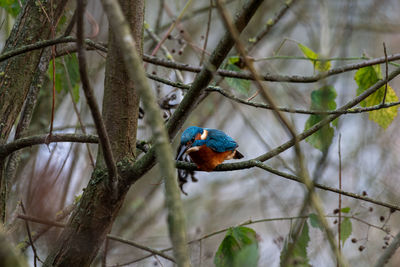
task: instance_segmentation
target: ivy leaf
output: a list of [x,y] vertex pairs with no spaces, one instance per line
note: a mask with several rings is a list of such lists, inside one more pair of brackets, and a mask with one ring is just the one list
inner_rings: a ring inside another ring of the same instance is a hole
[[[250,80],[226,77],[225,79],[229,86],[231,87],[240,93],[247,96],[249,92],[251,83]],[[242,71],[236,64],[240,62],[240,58],[236,56],[228,58],[228,64],[225,65],[225,69],[231,71],[241,72]]]
[[[67,73],[66,72],[63,64],[61,59],[57,58],[55,62],[56,70],[55,87],[57,92],[59,93],[63,90],[68,91],[70,85],[72,88],[72,92],[74,101],[77,102],[79,101],[79,88],[80,78],[79,73],[78,62],[77,58],[75,54],[69,55],[64,57]],[[53,76],[52,60],[49,65],[48,74],[51,80]]]
[[323,230],[323,227],[317,215],[313,213],[309,215],[310,222],[311,226],[315,228],[320,228],[318,229]]
[[[292,254],[289,261],[285,266],[286,267],[306,267],[311,266],[307,255],[307,248],[310,240],[309,233],[309,229],[307,221],[305,221],[303,227],[302,231],[294,247]],[[280,266],[282,266],[282,260],[286,255],[288,247],[292,244],[291,237],[285,240],[284,246],[282,250],[280,258],[281,260]]]
[[331,68],[331,64],[330,61],[322,59],[319,54],[316,53],[308,47],[300,43],[298,43],[298,45],[300,49],[306,57],[312,61],[314,68],[318,71],[327,71]]
[[214,258],[214,262],[217,267],[238,267],[242,266],[251,267],[257,267],[259,257],[258,242],[256,237],[256,233],[253,229],[241,226],[229,229],[223,241],[222,241]]
[[341,230],[340,228],[341,238],[342,243],[344,246],[345,241],[349,238],[352,233],[352,224],[349,218],[344,218],[342,222],[341,223]]
[[[379,65],[375,65],[362,68],[357,71],[354,78],[358,86],[357,91],[358,96],[382,78],[381,70]],[[389,126],[397,115],[397,107],[392,107],[371,111],[369,111],[369,119],[375,122],[380,126],[385,129]],[[360,105],[363,107],[367,107],[381,104],[385,93],[385,86],[383,86],[374,93],[361,102]],[[398,102],[398,97],[392,87],[388,85],[387,87],[386,100],[385,102]]]
[[[21,9],[21,8],[18,1],[14,0],[0,0],[0,7],[5,9],[6,12],[10,14],[14,17],[16,17],[20,11]],[[25,2],[25,0],[21,0],[21,1],[22,6]]]
[[[316,110],[332,110],[336,109],[336,104],[335,100],[337,95],[336,91],[333,86],[324,86],[317,90],[314,90],[311,94],[311,109]],[[334,130],[330,123],[325,125],[319,130],[310,136],[306,138],[306,141],[316,148],[322,151],[326,151],[332,142],[334,134]],[[322,115],[312,114],[306,122],[305,126],[305,130],[307,130],[324,119],[328,115]],[[331,124],[335,126],[336,122]]]

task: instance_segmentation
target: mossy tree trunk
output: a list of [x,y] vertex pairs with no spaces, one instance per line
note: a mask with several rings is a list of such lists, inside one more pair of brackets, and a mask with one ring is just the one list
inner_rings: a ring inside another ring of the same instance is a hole
[[[11,58],[1,63],[0,64],[0,144],[4,144],[8,139],[10,132],[20,113],[24,102],[31,86],[38,86],[35,80],[37,69],[47,68],[48,62],[44,62],[40,60],[44,54],[44,49],[38,49]],[[54,21],[49,21],[49,17],[52,1],[41,1],[40,7],[36,0],[27,0],[16,21],[3,49],[3,53],[16,48],[43,40],[51,38],[52,26],[56,25],[63,13],[68,1],[64,0],[57,1],[57,5],[53,6],[52,19]],[[6,192],[5,188],[6,184],[4,176],[4,159],[0,158],[0,187],[1,191],[0,208],[1,219],[5,221],[5,212]],[[45,63],[45,67],[40,65]]]
[[[0,144],[6,141],[13,125],[20,112],[34,76],[40,62],[44,49],[38,49],[9,59],[0,64]],[[21,11],[10,35],[6,42],[3,52],[25,45],[37,42],[41,40],[46,40],[50,38],[52,25],[44,11],[50,15],[50,9],[51,1],[41,1],[41,5],[38,5],[36,0],[28,0]],[[59,0],[53,9],[53,18],[55,25],[63,13],[67,0]]]

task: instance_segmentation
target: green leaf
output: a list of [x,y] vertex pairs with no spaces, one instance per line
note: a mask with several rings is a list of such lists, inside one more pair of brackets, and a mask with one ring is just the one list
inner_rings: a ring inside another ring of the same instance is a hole
[[[14,0],[0,0],[0,7],[5,9],[7,13],[11,14],[14,17],[16,17],[20,11],[21,9],[21,8],[18,1]],[[25,2],[25,0],[21,0],[21,1],[22,6]]]
[[235,256],[233,266],[235,267],[239,267],[246,266],[253,267],[251,266],[257,267],[258,265],[259,253],[258,249],[258,245],[254,243],[255,244],[248,245],[244,247],[240,250],[238,252]]
[[[332,110],[336,109],[336,104],[335,100],[337,95],[336,91],[333,86],[324,86],[317,90],[314,90],[311,94],[311,109],[316,110]],[[332,142],[334,134],[334,130],[331,126],[331,124],[326,124],[322,128],[310,136],[306,138],[306,141],[316,148],[322,151],[326,151]],[[328,115],[320,115],[312,114],[306,122],[305,126],[305,130],[307,130],[324,119]]]
[[314,90],[311,94],[311,107],[312,109],[321,110],[332,110],[336,109],[336,104],[335,100],[337,95],[335,88],[332,86],[324,86],[317,90]]
[[300,49],[306,57],[312,61],[314,68],[318,71],[327,71],[331,68],[331,64],[330,61],[322,59],[319,54],[316,53],[312,50],[306,46],[301,44],[302,43],[298,43],[298,45]]
[[[57,58],[55,62],[56,72],[55,84],[56,90],[59,94],[63,90],[68,91],[70,86],[72,87],[72,91],[73,97],[75,102],[79,101],[79,86],[80,78],[79,73],[78,62],[77,58],[75,54],[70,54],[72,55],[64,56],[64,60],[66,68],[64,66],[62,62],[61,58]],[[48,74],[51,80],[53,79],[53,65],[51,60],[48,71]],[[69,72],[67,74],[66,70]]]
[[238,56],[233,56],[228,58],[228,63],[230,64],[234,64],[240,61],[240,57]]
[[[358,96],[382,78],[381,70],[379,65],[375,65],[362,68],[357,71],[354,78],[358,86],[357,91]],[[385,129],[392,123],[394,119],[397,115],[397,107],[393,107],[387,108],[371,111],[369,111],[369,119],[375,122],[380,126]],[[361,102],[360,105],[363,107],[368,107],[381,104],[385,93],[385,86],[383,86],[374,93]],[[398,97],[392,87],[388,85],[387,88],[386,98],[385,103],[398,102]]]
[[[306,267],[311,266],[307,255],[307,248],[310,240],[309,233],[309,229],[307,221],[305,221],[303,227],[302,231],[294,247],[292,254],[290,257],[288,264],[285,265],[285,267]],[[285,243],[280,256],[281,262],[280,266],[282,266],[282,260],[285,256],[287,252],[288,247],[292,244],[292,237],[286,239]]]
[[223,241],[222,241],[214,258],[214,262],[217,267],[232,267],[230,266],[239,267],[243,266],[250,267],[257,267],[259,256],[258,246],[258,242],[256,236],[256,232],[250,228],[241,226],[229,229]]
[[351,209],[349,208],[351,207],[344,207],[346,208],[342,208],[341,211],[343,213],[349,213]]
[[[229,86],[231,87],[240,93],[247,96],[249,92],[251,83],[250,80],[241,79],[235,78],[231,78],[227,77],[225,79]],[[225,66],[226,71],[227,70],[241,72],[241,69],[233,63],[230,63]],[[233,62],[235,63],[239,61],[239,59],[237,56],[237,61],[235,61],[235,57],[231,57],[228,62]]]
[[345,241],[349,238],[352,233],[352,224],[349,218],[344,218],[342,222],[341,223],[341,227],[340,231],[341,235],[340,240],[341,240],[343,245],[344,245]]
[[317,215],[313,213],[309,215],[310,222],[311,226],[315,228],[320,228],[318,229],[323,230],[323,227]]

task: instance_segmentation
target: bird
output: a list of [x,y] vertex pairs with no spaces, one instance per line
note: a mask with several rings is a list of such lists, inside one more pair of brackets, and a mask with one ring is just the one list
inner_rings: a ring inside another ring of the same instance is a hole
[[184,153],[190,156],[191,160],[196,164],[199,170],[208,172],[212,171],[225,160],[234,159],[240,159],[244,157],[237,149],[238,145],[236,141],[221,130],[207,128],[203,128],[195,126],[190,126],[181,134],[180,150],[179,148],[177,159],[180,159]]

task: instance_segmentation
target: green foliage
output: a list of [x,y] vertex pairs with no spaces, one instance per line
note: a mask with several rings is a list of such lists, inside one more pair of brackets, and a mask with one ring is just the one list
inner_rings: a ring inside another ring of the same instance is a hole
[[[21,8],[18,1],[16,0],[0,0],[0,7],[5,9],[7,13],[8,13],[14,17],[16,17],[20,11],[21,9]],[[24,4],[25,2],[25,0],[21,0],[21,3]]]
[[324,60],[322,59],[320,55],[316,53],[312,50],[306,46],[299,43],[298,44],[298,45],[300,49],[306,57],[312,61],[315,70],[316,69],[318,71],[327,71],[331,68],[331,64],[330,61]]
[[[336,104],[335,100],[337,95],[334,87],[330,86],[324,86],[317,90],[314,90],[311,94],[311,110],[332,110],[336,109]],[[326,151],[332,142],[334,134],[334,130],[330,123],[325,125],[319,130],[310,136],[306,138],[306,141],[316,148],[322,151]],[[307,130],[324,119],[328,115],[320,115],[312,114],[306,122],[305,126],[305,130]],[[335,122],[331,124],[335,126]]]
[[309,218],[311,226],[315,228],[320,228],[318,229],[323,230],[323,228],[322,224],[319,219],[317,215],[313,213],[309,215]]
[[[381,70],[379,65],[375,65],[362,68],[357,71],[354,78],[358,86],[357,91],[358,96],[382,78]],[[386,129],[392,122],[397,115],[397,107],[392,107],[371,111],[369,113],[369,119],[375,122],[383,128]],[[360,105],[363,107],[367,107],[381,104],[385,93],[385,86],[383,86],[374,93],[361,102]],[[386,102],[397,102],[398,98],[394,90],[388,85],[387,87]]]
[[235,227],[228,230],[224,239],[221,243],[216,254],[214,258],[214,262],[217,267],[239,267],[243,266],[250,267],[257,267],[259,256],[258,243],[256,233],[253,229],[246,227],[241,226],[239,227]]
[[351,207],[345,207],[341,209],[341,212],[344,213],[349,213],[351,209],[349,208]]
[[[310,240],[309,233],[309,227],[307,221],[305,221],[303,225],[302,231],[295,245],[291,255],[290,255],[288,264],[285,265],[285,267],[306,267],[311,266],[307,255],[307,248]],[[285,241],[284,246],[282,250],[280,260],[281,258],[281,264],[280,264],[282,267],[282,259],[286,256],[289,245],[290,246],[293,244],[292,237],[285,239]]]
[[[240,93],[247,96],[249,92],[251,83],[250,80],[241,79],[235,78],[231,78],[227,77],[225,79],[229,86],[231,87]],[[240,58],[236,56],[228,58],[228,63],[223,67],[227,70],[232,71],[241,72],[241,70],[236,64],[240,63]]]
[[341,239],[343,246],[345,242],[348,238],[349,238],[352,232],[352,224],[349,218],[344,218],[340,226],[341,226],[340,230],[341,234],[340,241]]
[[[56,73],[55,84],[56,90],[59,94],[63,90],[68,91],[70,85],[72,88],[72,92],[75,103],[79,101],[79,88],[80,78],[77,58],[75,54],[70,54],[72,55],[64,56],[65,66],[67,67],[64,67],[63,63],[61,58],[56,58],[55,64],[56,68]],[[53,77],[53,64],[51,60],[50,62],[48,72],[50,79],[54,78]]]

